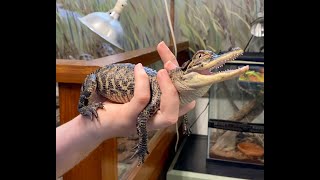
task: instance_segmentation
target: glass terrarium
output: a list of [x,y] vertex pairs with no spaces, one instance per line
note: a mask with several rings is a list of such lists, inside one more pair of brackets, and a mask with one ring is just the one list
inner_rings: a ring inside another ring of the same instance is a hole
[[250,65],[249,71],[239,77],[213,85],[209,92],[210,97],[209,104],[209,109],[208,113],[209,117],[208,130],[208,147],[207,158],[208,162],[215,161],[220,161],[245,164],[252,165],[260,167],[264,167],[264,63],[248,61],[248,64],[244,61],[237,61],[241,63],[235,62],[227,64],[218,71],[237,68],[246,65]]

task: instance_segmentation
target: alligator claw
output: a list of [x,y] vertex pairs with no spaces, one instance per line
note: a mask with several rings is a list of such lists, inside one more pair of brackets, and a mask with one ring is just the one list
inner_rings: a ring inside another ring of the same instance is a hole
[[138,162],[138,166],[139,166],[144,163],[145,158],[145,154],[149,154],[148,150],[147,150],[144,148],[137,148],[137,149],[133,154],[130,159],[130,160],[134,158],[136,156],[138,156],[139,161]]
[[92,105],[90,105],[83,107],[79,110],[82,115],[85,116],[89,117],[89,119],[93,120],[93,116],[94,117],[99,121],[97,110],[98,109],[103,109],[104,107],[102,103],[103,102],[98,102],[100,103],[96,103]]

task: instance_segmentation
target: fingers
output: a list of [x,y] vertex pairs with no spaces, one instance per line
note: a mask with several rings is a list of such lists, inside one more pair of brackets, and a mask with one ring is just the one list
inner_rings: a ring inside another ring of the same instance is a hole
[[166,70],[163,69],[158,72],[157,79],[162,93],[160,103],[160,109],[157,113],[155,117],[155,118],[150,121],[148,121],[148,129],[156,129],[166,127],[170,125],[175,123],[178,119],[179,111],[179,103],[180,105],[179,97],[178,93],[175,87],[172,83]]
[[160,111],[166,114],[168,119],[175,119],[178,117],[179,109],[179,103],[180,105],[179,97],[178,93],[169,76],[166,70],[163,69],[158,72],[158,76],[157,77],[161,92],[162,92],[160,103]]
[[[167,115],[161,112],[163,111],[158,111],[154,118],[148,121],[147,124],[148,131],[151,130],[159,129],[164,128],[176,123],[178,119],[178,117],[171,119],[168,120],[166,116]],[[196,101],[192,101],[192,102],[182,107],[180,107],[179,113],[179,117],[187,113],[195,107],[196,103]]]
[[135,83],[134,96],[129,103],[128,107],[133,107],[128,109],[128,113],[133,116],[136,117],[146,106],[150,100],[150,85],[148,76],[144,70],[143,66],[140,63],[136,65],[134,71],[135,79]]
[[187,113],[195,107],[196,103],[196,101],[193,101],[188,104],[182,107],[180,107],[179,116],[179,117]]
[[170,61],[177,66],[179,66],[178,62],[177,61],[175,56],[174,55],[163,41],[161,42],[157,45],[157,50],[159,54],[161,59],[163,62],[163,64],[165,64],[169,61]]

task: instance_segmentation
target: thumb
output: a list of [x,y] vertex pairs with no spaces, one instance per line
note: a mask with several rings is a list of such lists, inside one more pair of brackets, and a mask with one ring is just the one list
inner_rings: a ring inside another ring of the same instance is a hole
[[137,117],[140,112],[144,109],[149,102],[150,100],[150,87],[149,78],[140,62],[139,65],[138,63],[135,67],[134,72],[135,79],[134,96],[129,103],[128,108],[129,106],[128,113],[132,116]]

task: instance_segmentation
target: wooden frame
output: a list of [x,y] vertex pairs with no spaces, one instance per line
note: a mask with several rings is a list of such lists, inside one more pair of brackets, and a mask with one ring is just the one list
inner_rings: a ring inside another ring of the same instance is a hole
[[[89,61],[79,60],[72,60],[56,59],[56,82],[58,82],[59,90],[60,116],[60,124],[66,123],[77,115],[78,115],[77,106],[80,93],[80,88],[86,75],[98,68],[102,66],[114,63],[124,63],[126,62],[135,64],[139,62],[145,65],[149,65],[161,59],[156,51],[156,47],[147,48],[131,51],[93,60]],[[93,180],[118,179],[117,144],[116,137],[105,141],[86,158],[75,167],[62,176],[64,180]],[[149,144],[150,153],[142,166],[131,169],[131,171],[126,173],[126,179],[147,179],[159,176],[164,166],[165,161],[167,160],[169,151],[172,147],[172,143],[175,142],[176,136],[175,128],[174,125],[159,131],[151,140]],[[177,44],[178,56],[178,61],[180,64],[189,59],[188,42],[181,42]],[[168,47],[172,50],[172,46]]]

